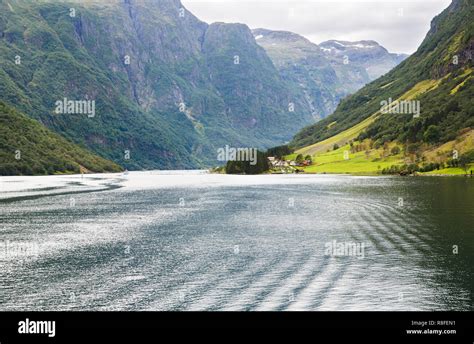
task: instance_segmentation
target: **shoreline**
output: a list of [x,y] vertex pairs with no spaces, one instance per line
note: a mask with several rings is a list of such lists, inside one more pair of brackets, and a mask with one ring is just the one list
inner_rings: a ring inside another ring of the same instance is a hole
[[404,176],[396,174],[389,174],[367,173],[347,173],[343,172],[337,173],[317,173],[305,172],[300,174],[313,175],[341,175],[364,176],[378,176],[383,177],[381,176],[392,177],[463,177],[467,178],[474,177],[469,174],[428,174],[422,173],[415,175],[408,175]]
[[[315,172],[308,172],[304,171],[299,173],[273,173],[270,171],[255,175],[337,175],[360,176],[373,176],[371,177],[382,176],[417,177],[460,177],[469,178],[474,177],[474,175],[468,174],[450,173],[452,174],[444,173],[418,173],[415,175],[408,175],[404,176],[396,174],[385,174],[366,172]],[[55,176],[72,177],[76,176],[81,177],[90,177],[96,175],[102,176],[107,175],[126,175],[126,172],[95,172],[91,173],[86,173],[82,174],[72,173],[71,174],[65,173],[52,174],[30,175],[0,175],[0,178],[19,177],[51,177]],[[205,169],[173,170],[174,169],[166,170],[137,170],[127,171],[130,173],[148,173],[157,172],[165,174],[182,173],[184,172],[191,173],[189,172],[204,173],[226,175],[247,175],[245,174],[230,174],[212,171],[212,168]]]

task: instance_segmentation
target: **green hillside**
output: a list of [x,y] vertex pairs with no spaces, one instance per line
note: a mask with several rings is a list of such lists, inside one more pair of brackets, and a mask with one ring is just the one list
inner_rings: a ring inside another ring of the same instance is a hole
[[[334,113],[316,124],[305,128],[294,137],[290,145],[303,154],[315,154],[341,147],[352,142],[352,146],[366,143],[370,145],[369,149],[377,149],[395,142],[405,148],[404,162],[421,165],[437,162],[447,163],[454,152],[447,150],[439,151],[437,156],[428,153],[448,143],[455,147],[459,146],[458,154],[467,154],[474,146],[465,143],[471,136],[467,135],[474,127],[474,93],[472,73],[472,57],[474,45],[473,3],[465,0],[454,0],[450,6],[432,21],[431,28],[417,52],[408,58],[393,70],[342,101]],[[420,110],[419,116],[413,111],[383,111],[383,101],[396,105],[396,101],[412,101],[419,102]]]
[[[428,92],[424,92],[413,99],[421,101],[421,116],[416,118],[411,114],[390,114],[379,118],[364,131],[364,136],[383,142],[394,140],[405,142],[423,142],[423,136],[430,125],[438,125],[439,136],[434,143],[446,142],[455,138],[459,130],[474,125],[474,112],[472,90],[473,81],[471,75],[474,25],[472,20],[473,14],[473,3],[465,0],[455,0],[445,11],[434,19],[430,30],[417,52],[408,58],[390,72],[343,100],[332,115],[314,125],[305,128],[296,135],[290,145],[299,148],[321,141],[337,134],[355,125],[380,110],[382,101],[398,99],[421,82],[439,81],[439,85]],[[457,64],[452,63],[457,57]]]
[[0,103],[0,175],[21,175],[92,172],[118,172],[122,170],[120,166],[97,156],[69,142],[46,128],[41,124],[1,102]]

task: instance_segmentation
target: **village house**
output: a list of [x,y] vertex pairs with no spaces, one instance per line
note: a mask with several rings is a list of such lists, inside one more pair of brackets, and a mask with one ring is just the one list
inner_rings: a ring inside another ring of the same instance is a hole
[[269,163],[272,168],[276,168],[293,167],[293,168],[303,166],[309,166],[312,164],[311,160],[305,160],[300,163],[297,162],[292,160],[291,161],[281,160],[275,157],[269,157],[267,158]]

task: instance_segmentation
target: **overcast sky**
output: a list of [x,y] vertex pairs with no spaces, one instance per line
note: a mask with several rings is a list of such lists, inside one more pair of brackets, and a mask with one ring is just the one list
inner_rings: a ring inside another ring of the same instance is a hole
[[355,40],[375,40],[392,52],[414,53],[429,29],[431,19],[449,5],[452,0],[400,0],[396,1],[380,0],[271,0],[182,0],[183,5],[200,19],[206,22],[211,23],[216,21],[245,23],[251,28],[262,28],[291,31],[302,35],[316,43],[331,39],[354,41]]

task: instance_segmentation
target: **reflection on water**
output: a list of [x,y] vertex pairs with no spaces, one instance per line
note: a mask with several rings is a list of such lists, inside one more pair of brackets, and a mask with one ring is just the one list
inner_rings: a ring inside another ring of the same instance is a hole
[[473,310],[474,266],[474,180],[467,178],[410,178],[297,175],[237,176],[213,175],[195,172],[146,172],[117,175],[33,177],[0,177],[0,310]]

